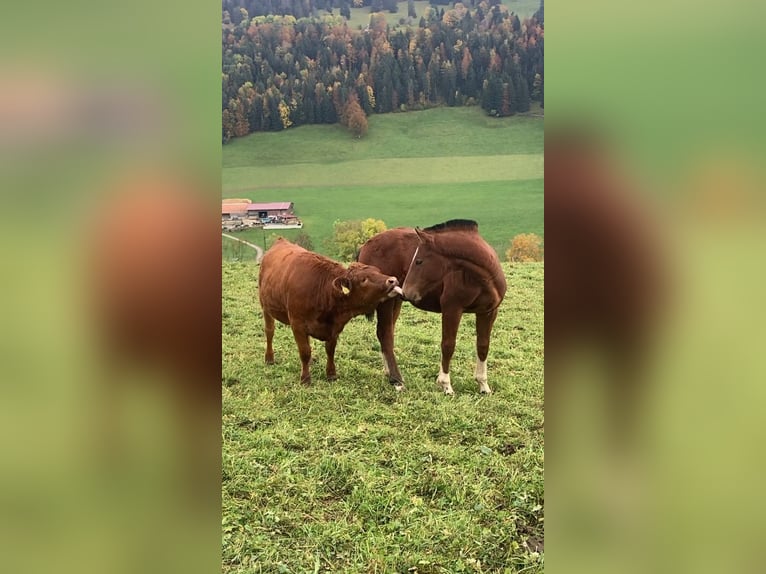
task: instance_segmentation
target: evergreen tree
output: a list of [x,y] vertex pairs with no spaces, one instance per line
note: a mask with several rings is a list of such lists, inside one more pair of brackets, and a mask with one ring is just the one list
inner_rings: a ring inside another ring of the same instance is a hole
[[530,108],[530,104],[529,91],[527,81],[525,77],[520,77],[520,83],[517,92],[518,103],[516,108],[520,113],[528,112]]
[[232,115],[228,108],[223,110],[222,115],[222,143],[227,143],[234,135],[234,123]]
[[482,96],[482,108],[486,110],[489,115],[494,116],[498,116],[501,114],[503,94],[503,84],[501,78],[497,75],[492,75],[485,81],[485,85]]
[[249,124],[251,132],[263,130],[263,102],[262,97],[256,96],[251,106],[249,117]]
[[408,0],[408,17],[413,19],[417,17],[417,15],[415,9],[414,0]]
[[454,106],[456,101],[457,75],[455,68],[450,61],[447,61],[442,64],[440,71],[441,92],[444,102],[449,106]]

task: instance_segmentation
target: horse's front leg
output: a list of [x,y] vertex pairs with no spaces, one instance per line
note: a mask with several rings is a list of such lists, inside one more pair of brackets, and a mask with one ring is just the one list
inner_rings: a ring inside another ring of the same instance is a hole
[[446,395],[453,395],[454,391],[452,387],[449,372],[451,359],[454,353],[457,332],[463,313],[462,309],[448,309],[442,308],[442,331],[441,354],[441,363],[437,383]]
[[487,359],[489,348],[491,331],[497,315],[497,308],[489,313],[476,315],[476,339],[477,361],[474,377],[479,386],[480,393],[485,394],[491,394],[491,389],[488,384],[487,369]]

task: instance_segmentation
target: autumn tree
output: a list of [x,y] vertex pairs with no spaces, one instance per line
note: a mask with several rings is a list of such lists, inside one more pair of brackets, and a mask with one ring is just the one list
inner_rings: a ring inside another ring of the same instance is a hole
[[509,82],[502,83],[502,97],[500,111],[500,116],[508,116],[512,114],[512,98],[511,93],[512,87]]
[[375,235],[386,230],[386,224],[381,220],[370,218],[361,221],[357,220],[349,221],[335,221],[333,225],[333,235],[330,241],[330,248],[338,259],[344,261],[353,261],[356,257],[358,251],[362,244]]
[[356,138],[362,138],[368,132],[368,123],[367,118],[360,104],[356,93],[351,92],[345,107],[344,114],[347,127]]

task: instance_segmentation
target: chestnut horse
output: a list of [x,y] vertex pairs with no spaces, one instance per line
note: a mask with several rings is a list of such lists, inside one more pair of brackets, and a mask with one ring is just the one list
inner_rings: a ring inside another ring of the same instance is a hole
[[[448,221],[425,229],[399,228],[388,230],[373,237],[362,246],[357,259],[361,262],[378,267],[383,273],[396,277],[402,286],[404,299],[420,309],[442,314],[441,362],[437,383],[447,395],[453,394],[449,371],[459,324],[464,313],[476,313],[476,340],[477,362],[474,376],[481,393],[491,393],[487,377],[487,360],[491,330],[507,288],[505,277],[496,253],[479,235],[476,221],[460,219]],[[377,336],[380,342],[385,371],[395,389],[402,391],[404,384],[394,353],[394,331],[403,300],[395,298],[383,302],[377,306]]]

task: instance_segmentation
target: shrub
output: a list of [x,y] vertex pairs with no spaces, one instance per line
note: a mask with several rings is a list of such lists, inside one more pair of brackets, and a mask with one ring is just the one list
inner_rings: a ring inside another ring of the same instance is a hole
[[314,247],[313,242],[310,236],[304,232],[300,232],[295,238],[293,242],[298,245],[308,250],[313,251]]
[[512,239],[510,248],[506,252],[507,261],[512,262],[528,262],[543,261],[543,239],[537,235],[532,233],[527,234],[519,234]]
[[337,258],[343,261],[350,261],[354,260],[357,251],[363,243],[375,235],[386,230],[386,226],[383,221],[370,218],[360,221],[335,221],[332,228],[334,228],[330,246]]

